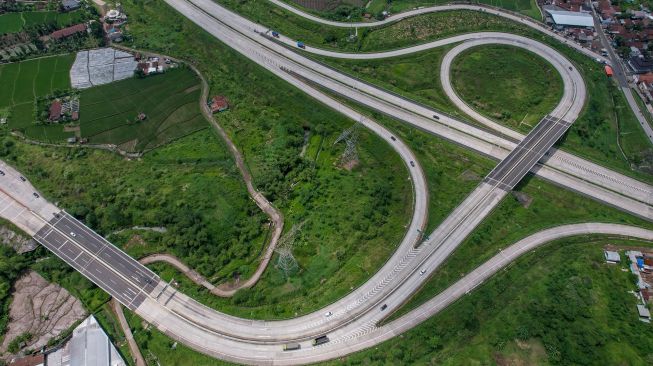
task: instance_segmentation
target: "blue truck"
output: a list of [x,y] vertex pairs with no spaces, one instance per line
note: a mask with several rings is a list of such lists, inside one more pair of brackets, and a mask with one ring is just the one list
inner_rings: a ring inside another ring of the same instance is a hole
[[300,41],[297,41],[297,47],[304,49],[305,49],[305,45],[304,42]]
[[272,31],[271,33],[273,37],[278,38],[279,38],[279,33],[275,31]]

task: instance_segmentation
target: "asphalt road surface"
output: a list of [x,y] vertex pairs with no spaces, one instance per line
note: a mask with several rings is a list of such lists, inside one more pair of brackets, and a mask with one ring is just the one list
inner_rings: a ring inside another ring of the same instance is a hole
[[636,101],[627,79],[626,72],[622,60],[615,52],[602,27],[595,9],[593,7],[593,13],[595,28],[603,46],[608,52],[611,66],[613,70],[614,76],[617,82],[625,96],[629,106],[635,115],[649,141],[653,144],[653,129],[643,113],[648,113],[648,111],[642,112]]
[[[20,218],[27,212],[42,221],[30,228],[37,238],[76,268],[100,285],[142,317],[170,336],[200,351],[226,360],[251,364],[299,364],[332,359],[375,345],[415,326],[474,288],[502,266],[516,258],[542,238],[548,240],[580,233],[609,233],[653,240],[653,232],[619,225],[588,224],[579,228],[567,226],[552,229],[530,241],[526,239],[505,250],[430,302],[386,326],[378,327],[377,322],[408,299],[507,194],[505,187],[532,168],[539,173],[546,168],[534,165],[545,149],[575,117],[574,107],[585,94],[573,93],[573,98],[563,102],[560,114],[546,119],[521,142],[522,147],[510,154],[517,144],[507,149],[495,146],[507,161],[493,177],[497,179],[482,182],[426,239],[420,235],[426,220],[427,189],[422,170],[413,153],[386,129],[320,92],[304,80],[327,83],[339,93],[362,98],[376,109],[383,109],[393,113],[409,113],[402,116],[414,122],[425,123],[413,110],[399,110],[398,105],[343,84],[338,74],[329,69],[326,75],[295,61],[296,54],[285,47],[260,37],[256,32],[250,36],[252,28],[247,21],[209,1],[196,0],[212,12],[212,16],[183,0],[166,0],[182,13],[233,48],[332,108],[361,123],[389,143],[406,164],[415,191],[415,209],[412,222],[396,253],[371,279],[353,292],[320,311],[297,318],[280,321],[249,320],[225,315],[205,307],[161,282],[156,276],[75,220],[61,212],[58,217],[51,213],[51,205],[42,203],[43,199],[28,201],[31,191],[12,181],[0,179],[1,199],[5,199]],[[628,210],[650,210],[648,203],[635,199],[651,187],[636,181],[626,180],[629,184],[622,190],[631,196],[621,196],[639,203],[638,209],[633,202],[621,202],[616,206]],[[623,179],[616,174],[592,183],[593,197],[603,200],[611,194],[600,189]],[[572,169],[558,177],[562,184],[582,189],[581,179],[571,174],[577,170]],[[313,347],[310,339],[327,333],[331,341],[321,346]],[[284,353],[283,342],[300,341],[301,350]],[[494,135],[485,135],[494,144],[505,143]],[[46,207],[43,217],[32,209]],[[487,143],[469,138],[467,133],[467,141]],[[22,221],[23,225],[33,222],[27,219]],[[431,125],[443,127],[428,120]]]
[[483,181],[490,184],[497,184],[499,188],[510,192],[516,185],[550,149],[553,145],[568,129],[572,124],[559,118],[546,115],[538,124],[519,144],[509,155],[496,166]]

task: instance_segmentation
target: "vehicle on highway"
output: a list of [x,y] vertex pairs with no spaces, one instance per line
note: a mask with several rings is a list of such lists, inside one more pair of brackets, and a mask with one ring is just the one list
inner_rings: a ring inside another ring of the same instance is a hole
[[414,161],[410,161],[410,163],[411,167],[415,167],[415,165]]
[[420,271],[420,276],[424,275],[426,272],[426,271],[427,270],[423,269],[421,270]]
[[315,346],[321,345],[329,342],[331,340],[325,335],[318,337],[313,340],[312,344]]
[[4,176],[6,174],[4,172],[0,170],[0,176]]
[[304,49],[305,49],[305,45],[304,42],[300,41],[297,41],[297,47]]
[[569,69],[570,71],[573,70],[572,66],[569,66]]
[[396,141],[396,138],[393,136],[391,136],[391,140],[394,141]]
[[279,33],[275,31],[272,31],[271,33],[273,37],[278,38],[279,38]]
[[334,314],[330,311],[326,312],[324,315],[325,317],[329,317],[333,315]]
[[72,237],[76,237],[76,234],[74,232],[70,232],[70,234]]
[[289,344],[285,344],[283,348],[284,351],[299,350],[301,347],[302,346],[298,343],[287,343]]
[[39,198],[40,197],[35,191],[33,194],[34,197]]
[[387,304],[383,304],[381,307],[381,311],[383,311],[387,308]]
[[439,120],[439,116],[437,115],[433,115],[433,118],[437,120]]
[[27,180],[22,176],[20,176],[20,180],[24,182]]

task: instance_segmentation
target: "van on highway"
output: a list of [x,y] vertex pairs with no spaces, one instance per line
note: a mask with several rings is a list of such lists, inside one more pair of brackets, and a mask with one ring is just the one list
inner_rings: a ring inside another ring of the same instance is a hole
[[286,351],[299,350],[301,347],[302,346],[298,343],[289,343],[284,345],[283,350]]

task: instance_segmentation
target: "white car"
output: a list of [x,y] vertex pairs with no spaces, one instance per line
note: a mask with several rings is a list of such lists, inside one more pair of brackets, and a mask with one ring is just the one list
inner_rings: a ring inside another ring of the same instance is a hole
[[72,237],[76,237],[76,234],[74,232],[70,232],[70,234]]
[[426,273],[426,269],[422,269],[421,271],[420,269],[420,276],[424,275]]
[[325,317],[329,317],[332,316],[332,312],[330,311],[326,312],[324,315]]

